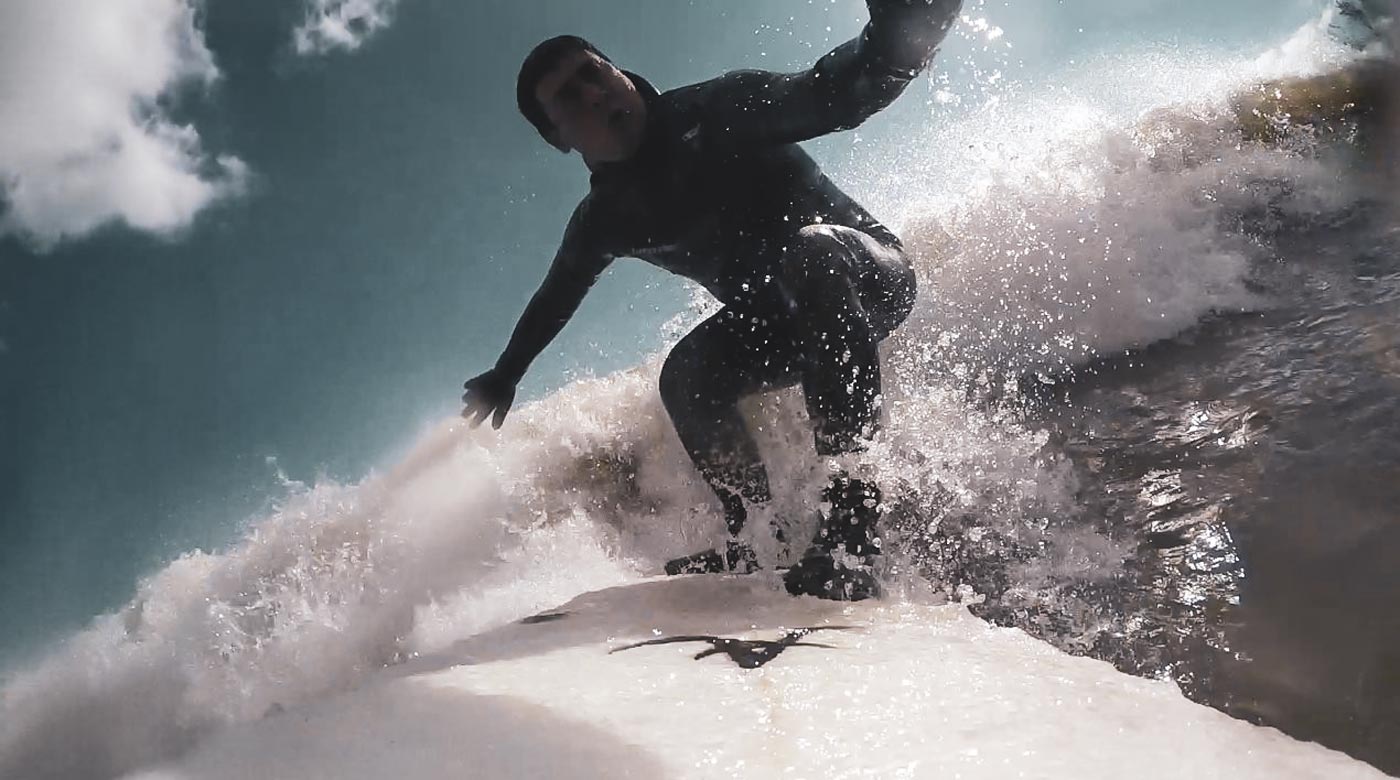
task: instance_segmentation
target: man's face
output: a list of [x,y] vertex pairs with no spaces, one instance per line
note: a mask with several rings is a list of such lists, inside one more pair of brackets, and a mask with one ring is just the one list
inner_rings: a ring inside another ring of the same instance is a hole
[[554,142],[580,152],[588,163],[615,162],[630,158],[641,144],[646,116],[645,102],[633,83],[612,64],[590,52],[576,51],[564,57],[536,86],[536,97],[555,129]]

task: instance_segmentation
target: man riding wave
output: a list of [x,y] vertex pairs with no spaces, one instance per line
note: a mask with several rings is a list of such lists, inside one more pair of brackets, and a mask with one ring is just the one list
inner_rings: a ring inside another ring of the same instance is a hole
[[[878,344],[906,319],[915,300],[915,276],[898,238],[829,180],[798,143],[858,125],[893,102],[928,65],[957,16],[962,0],[867,0],[871,18],[859,36],[823,56],[811,69],[788,75],[748,69],[661,94],[638,75],[620,70],[588,41],[565,35],[540,43],[525,60],[518,79],[518,107],[547,142],[564,152],[578,151],[591,172],[590,191],[570,219],[560,249],[494,367],[466,383],[464,416],[478,424],[489,417],[500,427],[527,367],[564,327],[601,273],[615,257],[637,257],[696,281],[712,293],[724,307],[685,336],[666,358],[660,377],[660,395],[685,449],[722,504],[731,538],[725,548],[668,564],[669,574],[689,570],[750,570],[757,565],[752,550],[737,539],[752,506],[772,499],[767,474],[737,405],[747,395],[797,384],[803,388],[818,454],[835,459],[862,449],[878,428],[881,380]],[[872,482],[838,469],[822,496],[830,506],[808,551],[784,577],[789,592],[835,599],[863,599],[879,593],[871,567],[879,550],[880,489]]]

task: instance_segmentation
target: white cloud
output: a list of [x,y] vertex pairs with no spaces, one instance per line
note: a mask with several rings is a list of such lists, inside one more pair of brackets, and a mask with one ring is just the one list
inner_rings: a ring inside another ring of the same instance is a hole
[[198,26],[193,0],[3,0],[0,4],[0,234],[18,234],[42,246],[83,235],[106,223],[119,221],[141,230],[166,233],[186,226],[203,207],[241,187],[246,167],[234,157],[209,158],[194,126],[175,123],[167,112],[167,103],[181,87],[208,85],[219,73]]
[[306,18],[294,32],[294,43],[298,53],[304,55],[321,55],[336,49],[355,50],[370,36],[389,25],[398,0],[307,0]]

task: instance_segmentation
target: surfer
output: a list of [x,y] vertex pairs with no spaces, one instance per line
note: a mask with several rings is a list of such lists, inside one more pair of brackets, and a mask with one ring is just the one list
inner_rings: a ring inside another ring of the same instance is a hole
[[[601,273],[616,256],[637,257],[702,284],[724,307],[684,337],[669,354],[660,373],[660,396],[685,449],[722,504],[731,538],[724,549],[673,561],[666,570],[753,570],[754,551],[737,539],[752,506],[771,500],[768,476],[738,408],[740,398],[800,383],[814,427],[816,451],[834,461],[862,449],[879,424],[881,377],[877,344],[905,320],[915,300],[915,277],[899,239],[828,179],[798,143],[858,125],[893,102],[928,64],[956,19],[962,0],[866,0],[871,17],[859,36],[833,49],[808,70],[787,74],[745,69],[663,94],[635,73],[624,71],[582,37],[561,36],[540,43],[524,61],[517,83],[518,107],[546,141],[565,154],[577,150],[591,172],[590,191],[575,210],[544,281],[527,306],[494,368],[466,382],[463,415],[477,425],[489,417],[500,428],[527,367],[563,328]],[[828,508],[810,548],[784,578],[789,592],[838,599],[863,599],[879,593],[871,566],[879,550],[880,488],[872,482],[838,467],[822,496]]]

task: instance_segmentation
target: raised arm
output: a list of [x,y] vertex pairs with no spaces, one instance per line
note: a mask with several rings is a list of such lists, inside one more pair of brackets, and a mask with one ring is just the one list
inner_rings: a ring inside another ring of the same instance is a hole
[[553,340],[576,312],[589,290],[612,260],[611,256],[597,249],[587,235],[585,224],[586,205],[582,205],[575,213],[546,277],[527,305],[495,367],[465,383],[463,415],[477,425],[489,416],[493,417],[493,427],[499,428],[514,399],[515,388],[532,362]]
[[963,0],[867,0],[871,18],[859,37],[845,43],[824,56],[809,70],[787,75],[755,70],[733,72],[704,85],[712,90],[706,99],[712,120],[706,130],[711,137],[745,143],[791,143],[858,126],[869,117],[891,104],[928,64],[956,20]]

